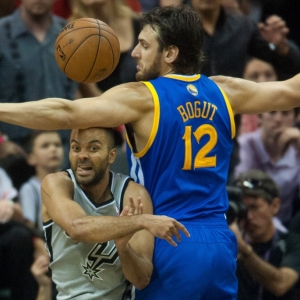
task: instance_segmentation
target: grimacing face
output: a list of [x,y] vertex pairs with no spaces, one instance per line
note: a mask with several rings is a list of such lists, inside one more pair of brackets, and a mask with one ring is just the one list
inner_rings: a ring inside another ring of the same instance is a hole
[[157,33],[147,24],[142,30],[139,36],[139,42],[132,52],[132,57],[136,59],[137,63],[137,67],[136,80],[138,81],[149,80],[154,79],[162,75],[162,70],[164,69],[165,65],[163,57],[163,52],[159,52],[159,45],[157,39]]
[[108,139],[104,129],[96,128],[89,128],[91,129],[79,130],[73,130],[71,134],[70,143],[70,149],[69,156],[71,168],[77,181],[81,187],[89,187],[98,184],[102,179],[104,175],[108,170],[110,165],[114,160],[116,152],[108,149]]

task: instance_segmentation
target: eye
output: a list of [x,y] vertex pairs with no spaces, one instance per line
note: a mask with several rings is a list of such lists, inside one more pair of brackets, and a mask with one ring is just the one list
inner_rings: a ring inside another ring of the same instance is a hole
[[99,147],[95,146],[93,146],[90,148],[92,152],[94,152],[98,151]]
[[141,44],[144,49],[148,49],[149,45],[148,47],[148,44],[144,43],[141,43]]
[[72,151],[76,152],[80,151],[80,148],[78,146],[74,145],[71,147]]

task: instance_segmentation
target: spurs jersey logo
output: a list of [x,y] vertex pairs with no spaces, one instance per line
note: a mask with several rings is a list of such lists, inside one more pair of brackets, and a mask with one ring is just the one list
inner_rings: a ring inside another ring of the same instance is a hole
[[114,241],[110,241],[105,243],[95,245],[88,255],[85,261],[85,265],[82,265],[82,266],[84,270],[83,274],[89,277],[89,279],[93,281],[95,279],[102,280],[104,279],[100,277],[99,273],[100,273],[106,269],[103,268],[103,264],[114,265],[115,261],[117,260],[118,256],[117,250],[113,242]]

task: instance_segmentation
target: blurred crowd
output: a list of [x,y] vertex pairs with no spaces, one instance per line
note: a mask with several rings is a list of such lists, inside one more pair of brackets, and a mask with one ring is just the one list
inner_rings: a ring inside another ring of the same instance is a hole
[[[118,84],[135,81],[136,61],[130,55],[138,40],[139,28],[139,17],[143,12],[159,6],[187,4],[200,14],[205,36],[203,47],[205,57],[201,73],[207,76],[219,75],[234,76],[258,82],[285,80],[300,72],[300,0],[294,0],[76,0],[0,0],[0,102],[11,103],[31,101],[51,97],[59,97],[73,100],[82,96],[86,97],[97,96]],[[298,108],[288,111],[278,112],[274,111],[257,115],[236,115],[236,136],[228,177],[228,189],[237,193],[229,194],[229,201],[246,207],[244,215],[237,213],[230,225],[237,237],[239,246],[244,254],[253,251],[257,253],[256,270],[243,256],[239,262],[237,275],[240,283],[239,299],[298,299],[300,267],[300,237],[300,153],[300,116]],[[40,188],[41,182],[46,175],[69,167],[69,131],[35,131],[0,122],[0,300],[43,300],[55,299],[56,292],[48,270],[49,257],[44,246]],[[54,47],[56,37],[66,23],[81,17],[99,18],[113,28],[119,38],[121,54],[118,66],[108,78],[95,84],[85,84],[72,81],[62,73],[55,62]],[[117,159],[111,167],[113,171],[128,174],[125,141],[125,125],[115,129],[117,149]],[[288,250],[282,250],[276,259],[270,260],[271,252],[282,238],[283,232],[288,238]],[[273,234],[254,235],[255,225],[264,232],[268,230]],[[269,221],[255,224],[255,218]],[[274,267],[274,273],[266,273],[268,268]],[[272,283],[269,275],[274,274]],[[289,231],[293,233],[293,237],[288,236]],[[269,276],[264,279],[263,272]]]

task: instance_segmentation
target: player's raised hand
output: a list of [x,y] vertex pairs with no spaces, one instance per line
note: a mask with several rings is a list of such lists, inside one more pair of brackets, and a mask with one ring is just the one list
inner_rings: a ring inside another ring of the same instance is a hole
[[133,197],[130,196],[129,198],[129,202],[130,202],[129,206],[125,206],[120,214],[120,216],[127,216],[138,215],[143,213],[143,206],[142,201],[140,197],[138,197],[136,203],[133,198]]
[[166,216],[144,215],[144,222],[145,229],[155,236],[159,238],[164,239],[174,246],[178,246],[173,237],[174,235],[177,239],[177,243],[181,241],[181,236],[180,231],[181,231],[186,235],[184,236],[190,237],[190,234],[183,224],[182,224],[174,219]]

